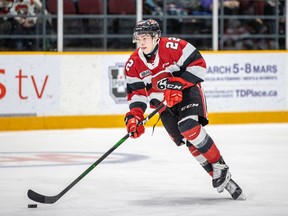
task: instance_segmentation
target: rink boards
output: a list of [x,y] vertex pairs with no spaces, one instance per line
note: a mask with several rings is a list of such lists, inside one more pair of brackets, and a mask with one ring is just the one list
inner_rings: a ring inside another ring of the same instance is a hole
[[[61,128],[124,127],[123,117],[128,108],[126,101],[126,88],[124,72],[125,63],[131,52],[71,52],[59,53],[55,52],[11,53],[1,52],[0,60],[0,130],[57,129]],[[241,51],[224,51],[220,52],[202,52],[207,64],[206,82],[202,85],[205,91],[209,114],[210,124],[258,123],[281,122],[288,122],[288,104],[287,100],[288,90],[287,60],[288,52],[284,51],[251,51],[247,52]],[[147,126],[152,126],[156,123],[157,119],[149,121]],[[148,108],[147,113],[152,112]]]

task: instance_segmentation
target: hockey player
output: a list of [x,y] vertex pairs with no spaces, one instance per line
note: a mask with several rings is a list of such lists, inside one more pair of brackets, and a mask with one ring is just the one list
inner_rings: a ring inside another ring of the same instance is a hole
[[177,146],[186,145],[192,154],[212,177],[212,185],[219,193],[224,191],[224,189],[228,190],[233,199],[245,199],[240,187],[232,180],[228,165],[225,162],[216,145],[203,127],[208,124],[208,121],[204,93],[200,85],[204,81],[206,70],[206,63],[199,51],[191,44],[184,40],[173,37],[161,37],[161,32],[158,22],[152,19],[139,21],[134,29],[133,38],[133,43],[137,43],[138,47],[132,54],[125,65],[125,71],[127,86],[128,102],[130,111],[126,113],[125,120],[127,131],[132,134],[132,138],[137,138],[143,134],[145,130],[143,125],[137,124],[144,119],[144,114],[148,104],[153,108],[157,107],[161,103],[166,101],[167,106],[159,112],[162,123],[168,133]]

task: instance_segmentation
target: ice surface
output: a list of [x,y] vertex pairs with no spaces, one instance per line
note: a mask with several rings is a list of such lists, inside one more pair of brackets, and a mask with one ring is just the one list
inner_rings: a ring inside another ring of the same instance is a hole
[[185,146],[179,147],[173,144],[162,127],[157,127],[152,137],[152,128],[147,128],[145,134],[138,139],[128,139],[60,199],[54,204],[38,204],[38,208],[32,209],[27,208],[28,204],[35,203],[26,196],[28,189],[47,195],[56,195],[87,169],[93,163],[123,137],[126,133],[124,128],[114,129],[51,130],[16,132],[0,132],[0,216],[18,216],[26,215],[49,216],[53,215],[82,216],[90,215],[105,216],[149,215],[154,216],[190,216],[194,215],[201,216],[231,216],[256,215],[267,216],[288,215],[288,205],[287,196],[288,190],[287,178],[288,174],[288,124],[249,124],[247,125],[210,125],[205,128],[218,146],[225,160],[228,164],[233,178],[243,189],[247,198],[247,201],[234,201],[226,191],[220,194],[211,186],[211,179],[189,152]]

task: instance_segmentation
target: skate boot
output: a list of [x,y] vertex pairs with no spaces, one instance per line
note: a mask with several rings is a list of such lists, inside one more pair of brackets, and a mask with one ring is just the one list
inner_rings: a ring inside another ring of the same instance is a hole
[[222,158],[216,163],[212,164],[213,170],[213,175],[212,184],[214,188],[217,188],[217,190],[219,193],[223,192],[225,187],[231,178],[231,173],[229,172],[229,168],[225,163]]
[[225,188],[230,194],[234,200],[246,200],[246,199],[245,195],[244,195],[242,190],[236,182],[231,179],[230,180],[225,187]]

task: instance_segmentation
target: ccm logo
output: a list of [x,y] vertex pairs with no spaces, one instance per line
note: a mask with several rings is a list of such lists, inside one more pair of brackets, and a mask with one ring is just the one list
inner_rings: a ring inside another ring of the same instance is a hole
[[181,108],[181,111],[194,107],[198,107],[200,105],[198,104],[192,103],[194,104],[189,104]]
[[175,83],[177,84],[169,83],[166,85],[167,90],[168,89],[181,90],[183,86],[180,84],[179,84]]

